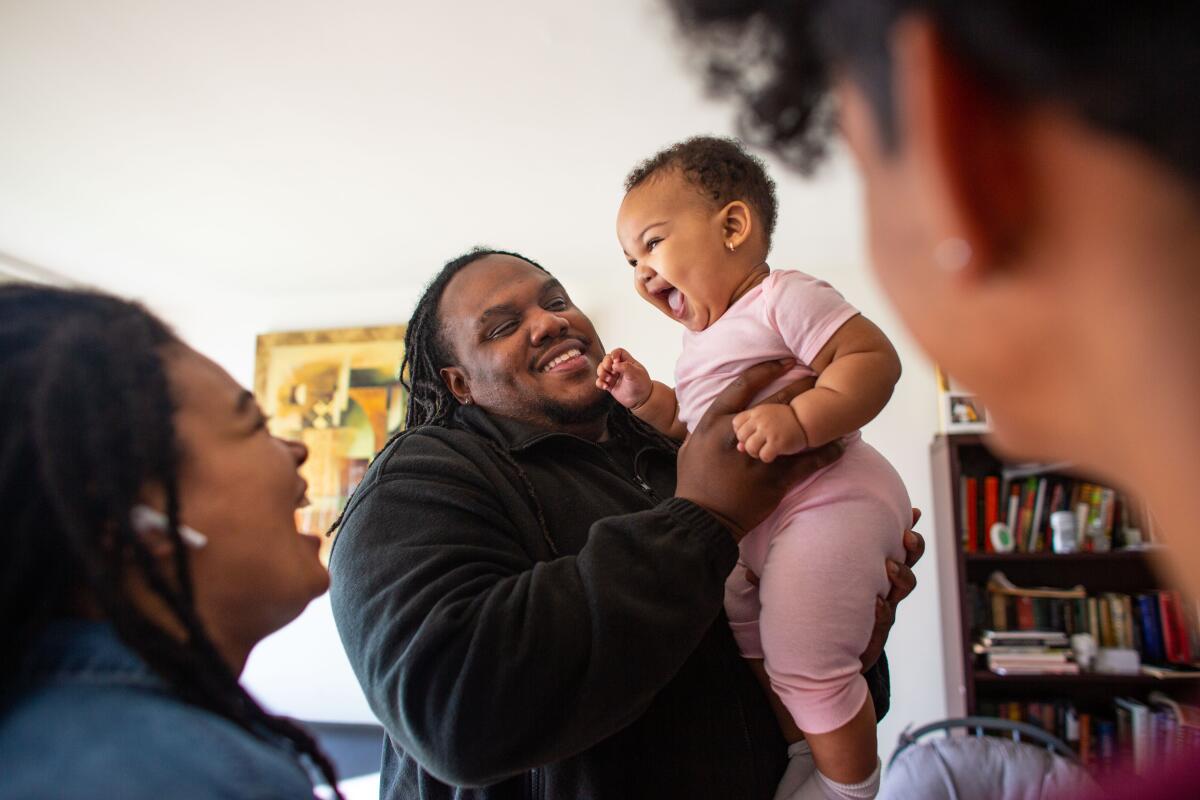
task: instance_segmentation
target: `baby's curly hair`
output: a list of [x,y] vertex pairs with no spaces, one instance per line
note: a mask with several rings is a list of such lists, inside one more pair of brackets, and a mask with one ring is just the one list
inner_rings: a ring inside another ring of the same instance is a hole
[[710,136],[696,136],[667,147],[642,162],[629,173],[624,184],[627,193],[663,170],[678,168],[688,182],[718,209],[735,200],[745,201],[759,217],[764,233],[765,246],[769,250],[777,216],[777,202],[774,182],[769,176],[761,159],[748,153],[736,139]]

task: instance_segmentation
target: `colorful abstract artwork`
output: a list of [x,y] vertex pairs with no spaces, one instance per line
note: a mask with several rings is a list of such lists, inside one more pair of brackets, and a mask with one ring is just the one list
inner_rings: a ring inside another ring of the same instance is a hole
[[332,540],[323,538],[363,476],[369,463],[390,435],[402,427],[407,398],[398,378],[403,358],[404,325],[264,334],[257,338],[255,394],[274,435],[303,442],[309,449],[309,457],[300,472],[307,481],[310,505],[297,511],[297,525],[300,531],[323,536],[322,559],[326,564]]

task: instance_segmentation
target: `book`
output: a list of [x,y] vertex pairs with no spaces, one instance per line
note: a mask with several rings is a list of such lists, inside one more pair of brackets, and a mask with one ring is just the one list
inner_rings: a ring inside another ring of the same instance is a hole
[[984,480],[984,518],[982,533],[990,542],[990,533],[993,527],[1000,519],[1000,511],[999,478],[995,476],[986,476]]
[[1044,675],[1075,675],[1080,673],[1079,666],[1072,662],[1061,664],[1013,665],[1003,665],[989,666],[990,671],[1001,676]]
[[1105,597],[1100,597],[1097,602],[1100,614],[1100,636],[1098,640],[1101,647],[1117,647],[1114,628],[1112,619],[1111,604]]
[[1033,602],[1033,598],[1026,596],[1021,596],[1016,598],[1017,616],[1017,627],[1021,630],[1033,630],[1038,627],[1035,622]]
[[1158,595],[1165,649],[1167,660],[1172,663],[1188,663],[1192,661],[1190,646],[1190,638],[1184,626],[1181,597],[1178,591],[1160,591]]
[[1029,551],[1036,552],[1048,549],[1042,543],[1043,518],[1045,510],[1045,505],[1047,486],[1047,479],[1043,477],[1038,481],[1032,516]]
[[1079,716],[1079,751],[1080,759],[1084,766],[1089,766],[1093,760],[1091,731],[1092,725],[1091,714],[1082,712]]
[[981,641],[989,645],[1010,645],[1033,646],[1048,646],[1058,644],[1065,645],[1069,642],[1067,637],[1062,631],[1033,630],[1023,631],[1015,631],[999,629],[986,629],[982,632]]
[[1025,482],[1021,491],[1021,508],[1019,516],[1019,528],[1018,541],[1023,543],[1022,551],[1031,552],[1031,543],[1033,520],[1033,515],[1038,483],[1038,478],[1030,477]]
[[1106,593],[1104,597],[1110,611],[1111,625],[1112,646],[1123,648],[1131,647],[1131,638],[1128,631],[1128,621],[1125,615],[1124,607],[1120,595],[1112,593]]
[[[964,510],[966,543],[969,552],[981,552],[980,541],[980,535],[976,510],[978,506],[978,479],[974,477],[965,477],[964,482]],[[989,536],[984,536],[984,549],[990,553],[992,549]]]
[[1048,506],[1046,516],[1046,521],[1044,529],[1045,538],[1048,543],[1051,539],[1049,520],[1050,515],[1056,511],[1063,510],[1066,501],[1063,482],[1059,481],[1055,483]]
[[1151,735],[1148,707],[1141,703],[1127,698],[1116,698],[1115,702],[1119,714],[1123,711],[1128,714],[1130,728],[1129,735],[1135,773],[1143,775],[1149,766],[1150,760]]
[[1147,594],[1137,595],[1137,606],[1143,641],[1143,656],[1145,661],[1154,662],[1161,662],[1166,660],[1166,656],[1163,646],[1162,632],[1158,614],[1158,605],[1154,596]]
[[1015,485],[1010,488],[1009,493],[1006,524],[1015,537],[1018,523],[1020,503],[1020,487]]

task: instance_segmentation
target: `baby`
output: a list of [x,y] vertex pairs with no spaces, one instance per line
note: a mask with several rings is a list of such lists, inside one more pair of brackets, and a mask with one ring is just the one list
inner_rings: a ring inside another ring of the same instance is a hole
[[[776,215],[774,187],[762,164],[732,140],[698,137],[676,144],[645,161],[630,174],[617,220],[617,233],[640,296],[686,328],[673,389],[655,380],[625,349],[612,350],[598,367],[597,385],[662,433],[683,440],[718,393],[746,367],[768,360],[793,359],[797,366],[763,393],[763,397],[800,378],[816,376],[816,385],[787,404],[764,404],[740,413],[732,421],[741,450],[765,462],[840,439],[846,448],[842,459],[791,489],[774,513],[740,542],[740,566],[727,578],[725,608],[741,652],[767,688],[790,745],[788,769],[775,798],[874,798],[879,784],[874,711],[859,660],[873,629],[876,597],[887,593],[884,557],[903,561],[902,534],[911,521],[911,507],[904,485],[891,464],[862,440],[857,430],[883,410],[901,373],[898,357],[886,336],[828,284],[798,271],[771,271],[766,262]],[[754,586],[746,569],[760,578]]]

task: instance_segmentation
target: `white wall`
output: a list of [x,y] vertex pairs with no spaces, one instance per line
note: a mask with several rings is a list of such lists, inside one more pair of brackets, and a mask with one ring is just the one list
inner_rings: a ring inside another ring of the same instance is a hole
[[[623,174],[641,157],[687,134],[732,132],[731,108],[704,99],[653,0],[568,3],[534,0],[517,3],[257,2],[161,3],[150,0],[43,0],[0,5],[0,253],[146,300],[173,321],[187,340],[251,384],[255,334],[267,331],[405,321],[423,281],[445,260],[477,242],[521,250],[556,272],[595,321],[607,345],[626,345],[659,375],[669,375],[680,337],[673,324],[636,300],[612,230]],[[934,377],[882,301],[865,266],[857,182],[841,158],[815,182],[802,181],[771,165],[780,188],[781,214],[773,263],[825,276],[894,337],[907,369],[893,402],[865,434],[898,467],[916,504],[930,508],[927,446],[936,424]],[[366,720],[368,713],[342,655],[325,600],[316,602],[302,618],[255,650],[245,679],[270,706],[294,716],[327,720]],[[880,728],[881,752],[889,752],[902,725],[944,715],[935,574],[930,559],[918,569],[921,589],[904,605],[889,646],[895,688],[892,713]]]

